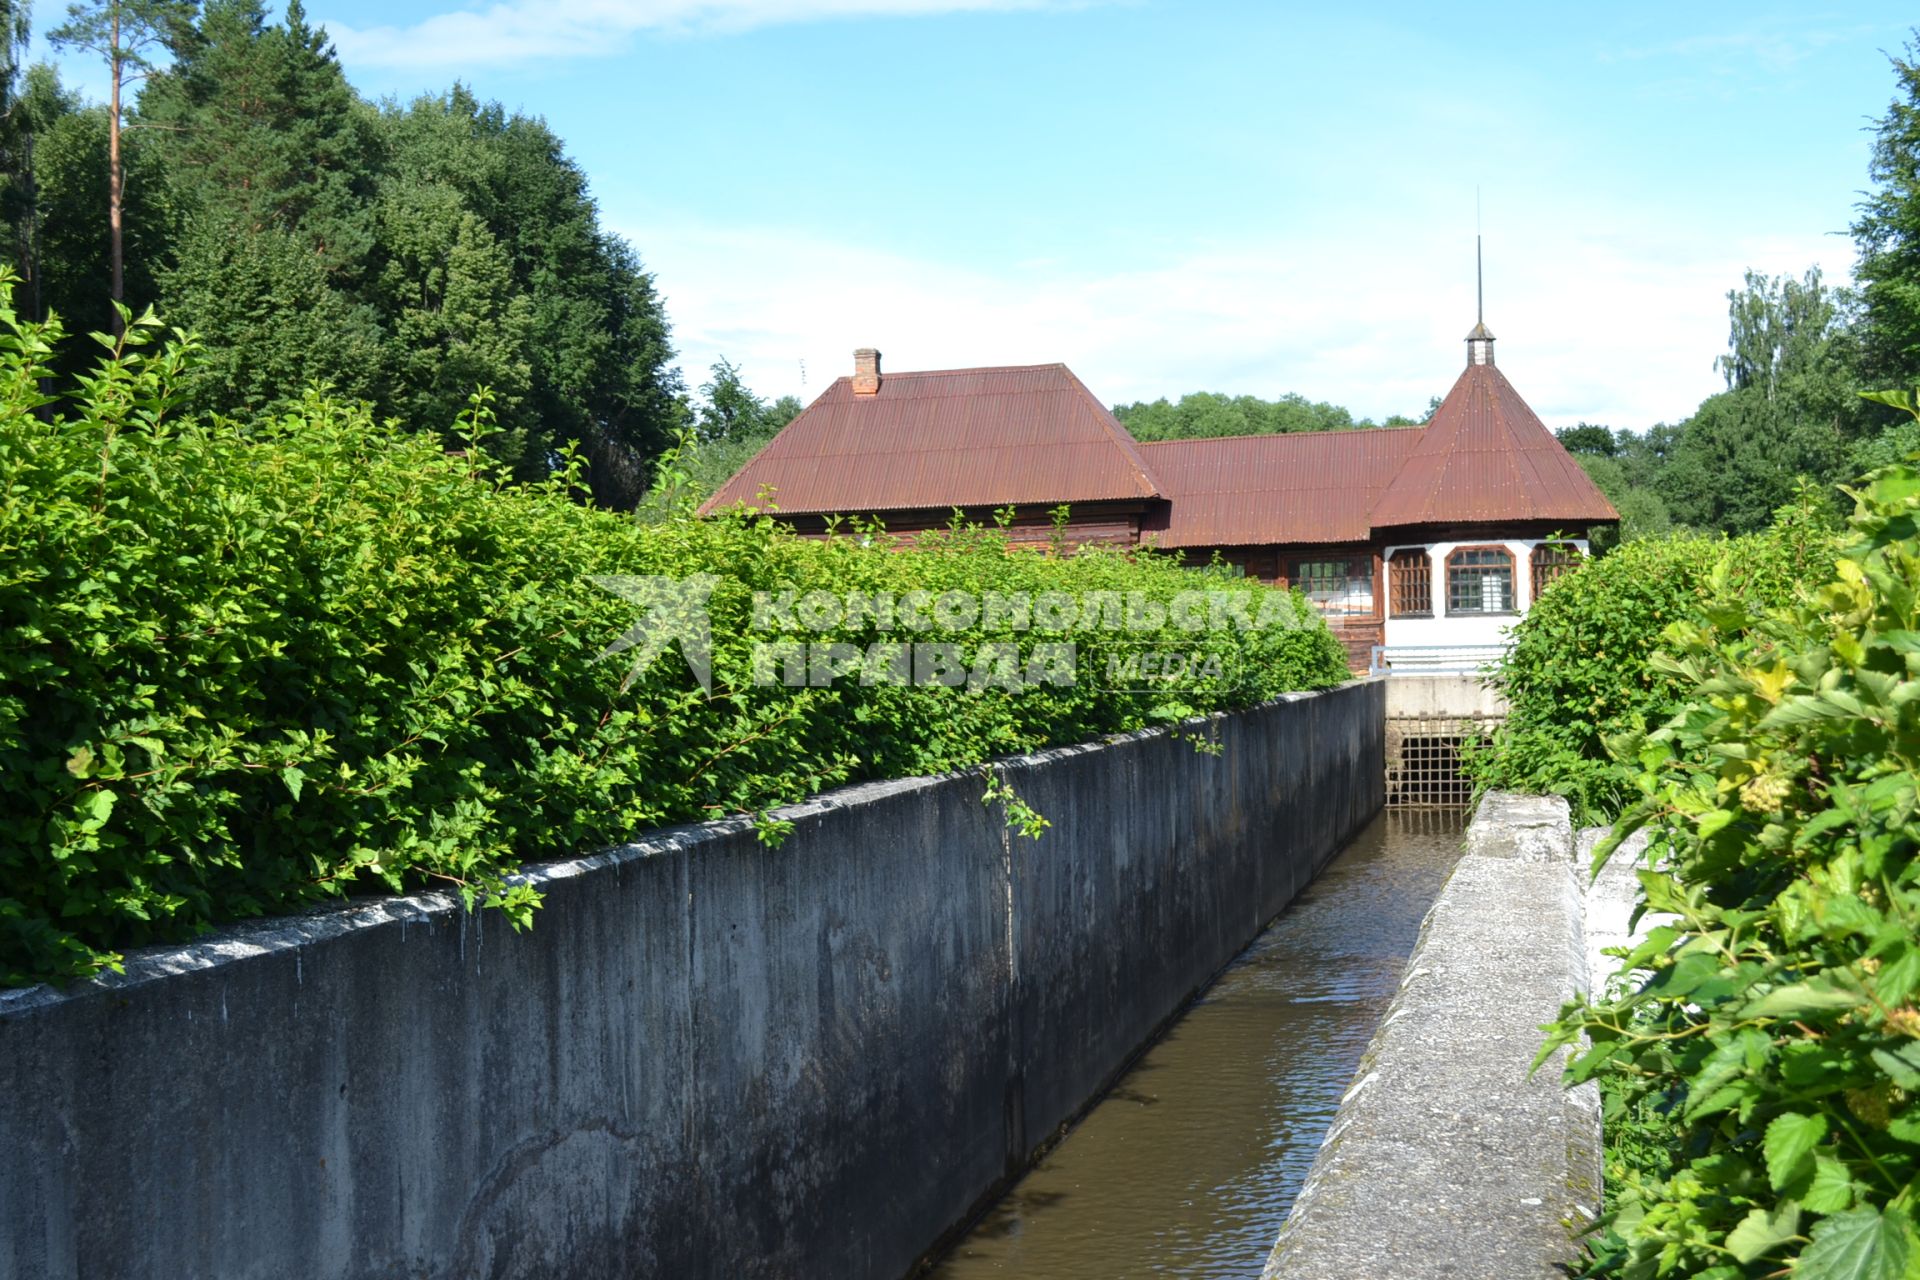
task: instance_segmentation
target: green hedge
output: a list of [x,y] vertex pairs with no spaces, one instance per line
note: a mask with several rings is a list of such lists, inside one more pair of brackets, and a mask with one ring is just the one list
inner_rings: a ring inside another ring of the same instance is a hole
[[1597,856],[1639,827],[1652,833],[1641,881],[1645,908],[1674,916],[1624,959],[1641,976],[1614,1000],[1568,1006],[1548,1045],[1583,1044],[1568,1077],[1606,1081],[1608,1128],[1622,1130],[1636,1150],[1619,1151],[1608,1217],[1594,1242],[1589,1274],[1632,1277],[1793,1277],[1797,1280],[1901,1280],[1920,1271],[1920,790],[1920,470],[1909,464],[1883,470],[1860,491],[1850,546],[1818,590],[1786,609],[1757,610],[1730,600],[1664,629],[1657,673],[1681,691],[1680,712],[1653,733],[1617,744],[1633,765],[1633,803]]
[[[192,357],[190,340],[161,345],[149,320],[67,400],[42,395],[53,332],[0,310],[0,869],[0,974],[9,982],[95,972],[129,945],[189,937],[209,925],[354,892],[451,885],[526,922],[535,901],[507,877],[523,860],[564,855],[662,824],[766,808],[851,779],[962,769],[1004,754],[1126,730],[1346,679],[1341,647],[1296,596],[1275,593],[1297,625],[1189,634],[1161,626],[1074,634],[1084,672],[1125,649],[1159,641],[1223,659],[1227,672],[1171,692],[1111,692],[1102,680],[1018,692],[856,683],[795,690],[752,681],[750,622],[754,590],[1120,592],[1163,603],[1196,586],[1249,588],[1154,557],[1091,552],[1067,558],[1012,550],[995,530],[957,529],[899,553],[851,536],[810,542],[763,518],[673,519],[650,525],[578,505],[567,470],[543,487],[517,487],[491,478],[482,444],[452,456],[434,435],[403,433],[317,394],[279,419],[240,423],[172,417],[168,392]],[[627,664],[594,657],[637,618],[636,606],[588,581],[593,575],[689,575],[714,573],[712,696],[671,653],[622,689]],[[1042,638],[1008,625],[951,635],[970,656],[994,641],[1030,648]],[[857,621],[831,637],[865,643],[878,633]],[[487,417],[477,408],[465,429],[483,436]]]
[[1557,579],[1517,625],[1514,644],[1494,674],[1509,704],[1508,717],[1489,748],[1469,749],[1464,766],[1480,788],[1565,795],[1582,823],[1609,820],[1631,794],[1633,770],[1610,755],[1606,743],[1614,735],[1661,723],[1677,710],[1688,690],[1682,679],[1651,664],[1665,627],[1718,606],[1784,604],[1807,581],[1823,579],[1838,543],[1811,494],[1783,510],[1769,531],[1733,538],[1688,534],[1635,540]]

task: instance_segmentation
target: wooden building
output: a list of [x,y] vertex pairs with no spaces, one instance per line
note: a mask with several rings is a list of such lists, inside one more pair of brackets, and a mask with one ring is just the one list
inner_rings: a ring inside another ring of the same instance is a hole
[[1493,335],[1480,323],[1468,336],[1468,366],[1424,426],[1139,443],[1063,364],[881,375],[877,351],[857,352],[855,374],[837,381],[719,491],[702,511],[764,503],[804,531],[820,531],[833,514],[877,515],[896,533],[944,525],[957,507],[976,521],[1013,506],[1016,538],[1044,541],[1052,534],[1050,510],[1068,505],[1067,541],[1157,546],[1202,562],[1218,554],[1256,579],[1300,586],[1345,642],[1356,670],[1383,663],[1402,669],[1445,664],[1449,655],[1490,653],[1547,582],[1586,553],[1587,528],[1617,520],[1617,512],[1494,364]]

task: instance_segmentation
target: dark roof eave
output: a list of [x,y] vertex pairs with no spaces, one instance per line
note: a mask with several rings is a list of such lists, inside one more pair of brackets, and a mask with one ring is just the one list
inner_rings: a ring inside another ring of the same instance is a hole
[[[1063,505],[1075,509],[1097,505],[1139,507],[1168,500],[1156,493],[1146,494],[1120,494],[1107,497],[944,502],[936,504],[908,505],[868,509],[805,508],[757,507],[750,503],[745,504],[749,511],[770,515],[776,518],[805,516],[811,518],[865,516],[975,510],[989,511],[1008,506],[1049,510]],[[696,513],[705,516],[731,509],[732,505],[710,510],[711,499]]]

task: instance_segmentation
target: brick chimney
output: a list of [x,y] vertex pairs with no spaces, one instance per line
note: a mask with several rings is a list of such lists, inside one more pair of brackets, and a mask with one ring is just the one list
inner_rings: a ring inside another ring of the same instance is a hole
[[852,391],[857,396],[876,396],[881,384],[880,365],[880,351],[872,348],[861,348],[854,351],[855,369],[852,381]]

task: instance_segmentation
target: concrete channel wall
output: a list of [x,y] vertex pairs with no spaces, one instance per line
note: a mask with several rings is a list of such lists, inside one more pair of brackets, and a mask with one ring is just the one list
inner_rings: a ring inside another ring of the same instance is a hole
[[[1494,793],[1484,797],[1468,828],[1465,851],[1428,917],[1398,993],[1366,1053],[1267,1263],[1264,1280],[1325,1280],[1333,1276],[1375,1280],[1543,1280],[1564,1275],[1601,1203],[1600,1115],[1594,1087],[1562,1088],[1559,1059],[1528,1075],[1546,1024],[1588,979],[1586,865],[1577,863],[1565,800]],[[1631,869],[1624,857],[1605,891],[1632,893]]]
[[1213,719],[1218,756],[1156,731],[1009,761],[1000,772],[1052,825],[1037,842],[1009,835],[976,774],[859,785],[784,812],[795,829],[770,851],[738,820],[678,829],[591,857],[530,868],[546,902],[528,934],[429,894],[232,928],[195,945],[131,955],[124,977],[0,995],[0,1280],[82,1277],[898,1277],[1040,1147],[1382,807],[1383,685],[1373,680]]

